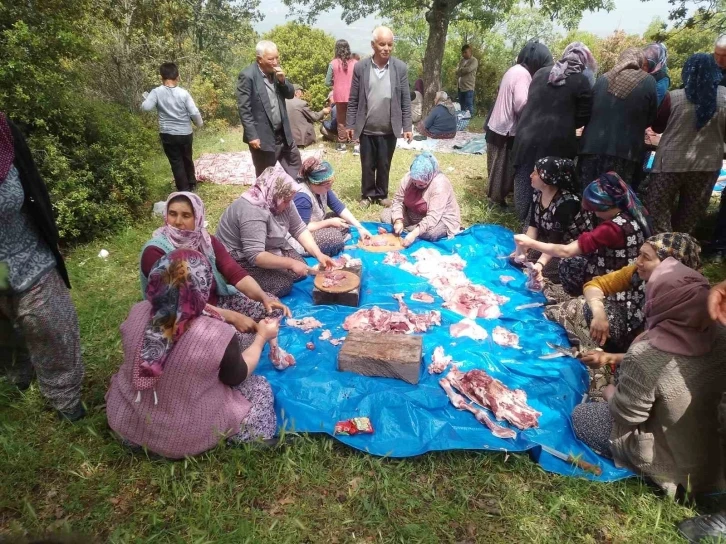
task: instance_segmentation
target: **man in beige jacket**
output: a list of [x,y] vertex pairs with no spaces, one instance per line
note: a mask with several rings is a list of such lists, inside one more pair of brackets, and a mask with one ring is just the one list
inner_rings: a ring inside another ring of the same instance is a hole
[[472,50],[471,45],[467,44],[462,47],[462,58],[457,69],[456,74],[458,81],[458,88],[459,102],[462,111],[469,111],[470,115],[473,116],[474,106],[474,94],[476,78],[476,74],[478,67],[478,60],[472,56]]

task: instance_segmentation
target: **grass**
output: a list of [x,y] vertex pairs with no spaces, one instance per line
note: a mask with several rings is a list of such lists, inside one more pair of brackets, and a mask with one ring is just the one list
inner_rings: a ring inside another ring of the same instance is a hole
[[[107,542],[317,542],[678,542],[673,524],[695,512],[664,498],[638,479],[602,484],[548,474],[526,456],[464,452],[434,453],[403,460],[382,459],[362,454],[323,436],[302,436],[286,447],[264,452],[248,446],[235,448],[220,447],[197,458],[179,462],[167,462],[129,453],[108,432],[103,399],[109,379],[123,360],[118,328],[132,304],[140,298],[137,273],[139,250],[159,221],[149,216],[119,234],[69,251],[68,263],[74,287],[72,293],[79,314],[86,372],[83,395],[90,415],[77,425],[58,422],[45,406],[35,383],[25,394],[0,381],[0,535],[37,535],[49,532],[69,533]],[[441,165],[454,182],[466,223],[491,222],[514,226],[512,216],[487,210],[485,203],[485,158],[440,154]],[[358,209],[359,169],[357,157],[328,149],[328,157],[337,169],[336,191],[360,218],[376,220],[381,208]],[[241,192],[240,187],[202,186],[200,192],[206,204],[212,229],[226,205]],[[239,130],[219,135],[204,134],[196,141],[196,153],[244,149]],[[170,176],[166,160],[161,152],[147,166],[157,201],[169,191]],[[396,152],[391,180],[399,180],[412,160],[413,152]],[[102,247],[111,253],[105,261],[96,256]],[[724,276],[723,269],[712,268],[711,274]]]

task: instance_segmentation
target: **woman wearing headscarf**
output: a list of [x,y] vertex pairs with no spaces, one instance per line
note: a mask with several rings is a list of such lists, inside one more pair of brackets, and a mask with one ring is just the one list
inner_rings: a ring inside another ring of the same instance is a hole
[[525,235],[515,235],[515,241],[519,249],[533,249],[545,254],[561,258],[559,269],[560,280],[566,293],[571,296],[581,295],[584,284],[594,277],[604,275],[634,263],[645,240],[651,234],[647,211],[634,193],[615,172],[610,172],[601,176],[587,187],[584,192],[582,205],[584,210],[594,213],[601,222],[594,230],[582,234],[574,241],[566,245],[538,242]]
[[430,241],[434,241],[457,234],[461,228],[460,210],[450,180],[441,172],[437,160],[430,152],[420,153],[414,160],[409,171],[404,177],[394,197],[392,207],[382,212],[381,222],[393,224],[394,234],[401,235],[405,228],[408,232],[403,241],[403,245],[408,248],[418,238]]
[[541,69],[534,75],[529,90],[527,103],[523,110],[517,126],[517,131],[512,152],[512,161],[515,171],[514,189],[516,214],[523,224],[529,216],[532,199],[532,189],[529,177],[537,160],[549,156],[573,159],[577,156],[577,143],[576,130],[589,122],[592,106],[592,85],[585,71],[596,72],[597,66],[588,48],[580,42],[575,42],[567,46],[561,59],[550,68]]
[[553,62],[552,55],[546,46],[535,39],[528,42],[521,51],[517,59],[517,63],[506,72],[500,84],[496,100],[485,128],[487,148],[488,192],[489,202],[505,207],[507,196],[513,191],[514,175],[510,156],[520,116],[527,102],[529,88],[534,74],[541,68],[551,66]]
[[[534,191],[529,226],[525,235],[542,243],[561,244],[570,244],[582,234],[593,229],[592,215],[582,209],[580,196],[575,193],[577,184],[575,168],[573,161],[554,157],[545,157],[537,161],[531,176],[531,181]],[[558,267],[560,259],[531,250],[527,253],[527,259],[534,263],[534,267],[538,274],[538,278],[541,282],[546,278],[554,283],[559,283]]]
[[241,333],[244,347],[250,345],[259,321],[272,314],[290,316],[290,310],[272,295],[264,292],[254,278],[231,257],[222,243],[205,228],[205,211],[203,202],[199,196],[190,192],[174,192],[167,198],[164,218],[165,224],[154,232],[152,238],[142,249],[140,261],[140,277],[142,294],[146,293],[149,275],[156,263],[165,255],[177,249],[190,249],[202,253],[209,261],[213,274],[209,297],[206,302],[223,316],[226,322],[232,324]]
[[598,79],[593,89],[592,115],[581,137],[578,164],[578,174],[583,186],[604,172],[615,171],[631,186],[641,167],[645,145],[645,130],[655,122],[658,111],[656,82],[646,71],[648,61],[640,48],[629,48],[622,52],[615,67]]
[[724,142],[726,138],[726,87],[719,87],[721,72],[712,55],[699,53],[690,57],[685,63],[682,73],[684,88],[670,92],[670,113],[661,125],[652,127],[657,132],[663,132],[656,154],[646,197],[646,201],[652,214],[656,233],[675,231],[691,233],[708,206],[713,187],[718,178],[722,166]]
[[214,276],[211,265],[204,254],[188,249],[177,249],[162,257],[151,270],[144,301],[136,304],[121,327],[124,362],[112,379],[106,398],[106,409],[109,425],[130,447],[144,447],[155,454],[174,459],[196,455],[215,447],[223,437],[233,441],[270,440],[276,432],[273,392],[264,377],[253,375],[265,345],[277,336],[279,324],[276,319],[264,319],[259,324],[253,342],[247,347],[242,346],[234,328],[213,308],[207,304]]
[[644,326],[644,298],[627,295],[632,292],[642,291],[654,268],[670,256],[693,270],[700,268],[700,246],[690,235],[682,233],[665,233],[649,237],[641,247],[635,263],[603,276],[596,277],[584,285],[584,296],[568,301],[556,313],[560,324],[567,330],[573,344],[580,346],[581,352],[601,347],[610,352],[590,351],[583,360],[595,370],[607,364],[617,365],[620,361],[612,353],[625,352]]
[[338,132],[338,151],[345,151],[348,140],[345,125],[348,103],[349,99],[354,67],[357,61],[351,55],[349,43],[345,39],[336,40],[335,47],[335,58],[329,63],[326,79],[326,85],[333,88],[333,98],[332,102],[336,107],[336,111],[338,122],[337,128]]
[[303,257],[291,247],[287,240],[288,234],[296,239],[307,252],[318,260],[322,267],[329,268],[333,266],[332,260],[320,250],[306,225],[300,217],[292,199],[301,187],[278,165],[266,169],[257,179],[255,184],[230,205],[223,214],[218,225],[216,235],[230,253],[231,257],[253,277],[264,291],[279,297],[289,294],[294,282],[307,276],[309,269]]
[[657,98],[659,108],[662,103],[669,90],[671,82],[667,65],[667,49],[665,45],[661,43],[654,43],[645,47],[643,51],[648,64],[647,71],[656,81]]
[[719,401],[726,386],[726,367],[723,363],[723,354],[726,349],[726,329],[715,326],[709,318],[707,310],[709,283],[703,276],[672,257],[668,257],[654,268],[648,279],[644,309],[646,330],[629,348],[620,367],[617,386],[608,386],[603,393],[606,402],[579,404],[572,413],[573,428],[577,437],[601,455],[614,459],[617,466],[626,467],[652,480],[672,496],[678,492],[701,493],[723,490],[726,485],[718,433],[713,431],[719,426],[717,419]]
[[447,93],[443,91],[438,91],[435,97],[434,107],[425,120],[421,121],[417,126],[417,131],[421,134],[427,137],[437,139],[452,139],[456,136],[457,126],[457,118],[455,108]]
[[[302,220],[307,226],[320,250],[325,254],[331,256],[342,251],[346,241],[350,239],[349,229],[351,225],[357,229],[360,237],[364,239],[369,238],[370,234],[340,200],[332,189],[336,177],[332,165],[326,161],[321,161],[313,156],[303,162],[299,176],[300,188],[294,197],[293,201]],[[288,241],[295,250],[302,254],[306,253],[303,247],[293,238],[289,236]]]
[[9,353],[14,360],[0,366],[10,369],[10,380],[21,389],[28,389],[34,371],[37,376],[40,391],[62,420],[76,421],[86,415],[81,400],[81,386],[84,374],[77,314],[69,293],[70,284],[63,258],[58,248],[59,236],[47,188],[39,173],[25,139],[19,128],[0,111],[0,320],[8,322],[13,331],[13,346]]

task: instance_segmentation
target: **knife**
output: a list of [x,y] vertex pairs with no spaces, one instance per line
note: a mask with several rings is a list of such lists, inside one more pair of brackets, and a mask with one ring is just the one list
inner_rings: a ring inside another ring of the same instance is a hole
[[325,272],[325,270],[322,270],[322,271],[317,268],[313,267],[308,267],[308,275],[316,276],[320,274]]
[[565,356],[576,358],[579,350],[575,348],[567,348],[563,346],[550,342],[546,342],[548,347]]
[[567,455],[545,445],[540,445],[543,450],[551,455],[580,468],[581,470],[589,472],[597,476],[601,476],[602,472],[601,467],[587,462],[571,454]]

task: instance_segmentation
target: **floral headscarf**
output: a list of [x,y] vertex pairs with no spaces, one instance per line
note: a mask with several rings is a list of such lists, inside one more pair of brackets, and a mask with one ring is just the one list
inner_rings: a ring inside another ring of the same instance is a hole
[[151,304],[150,320],[145,329],[141,349],[134,365],[133,374],[133,384],[137,391],[152,389],[163,373],[166,362],[173,347],[189,328],[195,318],[203,314],[216,319],[224,320],[212,307],[207,305],[213,277],[210,263],[202,253],[187,249],[177,249],[162,257],[154,266],[150,273],[145,297]]
[[540,177],[544,183],[569,191],[573,191],[576,189],[577,177],[574,162],[570,159],[549,156],[536,160],[535,167]]
[[281,205],[292,200],[294,196],[300,188],[299,184],[294,181],[278,163],[275,167],[267,167],[257,179],[255,184],[241,196],[254,205],[270,211],[274,215],[278,215]]
[[0,185],[4,182],[13,164],[15,157],[15,149],[14,142],[7,117],[4,113],[0,112]]
[[642,68],[646,61],[643,51],[637,48],[629,48],[622,52],[615,67],[604,75],[608,81],[608,93],[612,94],[618,98],[623,99],[627,98],[632,92],[649,75]]
[[597,64],[591,52],[587,46],[581,42],[573,42],[566,47],[560,60],[554,64],[548,79],[549,84],[556,86],[561,86],[565,84],[567,77],[573,74],[584,72],[586,69],[590,69],[594,74],[597,70]]
[[582,206],[589,211],[606,211],[613,208],[618,208],[629,213],[639,224],[645,236],[650,236],[651,230],[646,209],[630,187],[614,172],[603,173],[599,178],[588,185],[584,192]]
[[717,101],[718,87],[723,76],[721,70],[715,61],[713,55],[702,53],[698,53],[688,58],[682,70],[682,78],[687,99],[695,105],[697,131],[704,127],[713,117],[717,110]]
[[662,69],[667,67],[667,61],[668,55],[666,46],[661,43],[654,43],[647,46],[643,51],[644,54],[648,62],[648,73],[653,75],[658,73]]
[[[201,252],[210,260],[214,260],[214,252],[210,236],[207,230],[204,226],[205,222],[205,211],[203,202],[199,196],[191,192],[175,192],[170,194],[166,202],[164,217],[165,217],[165,225],[154,232],[153,237],[165,237],[174,248],[179,249],[189,249]],[[194,231],[182,230],[168,224],[168,209],[170,204],[173,199],[180,196],[187,198],[191,204],[194,215],[195,223]]]
[[645,241],[654,248],[659,259],[663,261],[669,257],[673,257],[686,266],[696,271],[701,266],[700,255],[701,249],[697,241],[689,235],[684,233],[672,232],[674,233],[664,233],[653,236]]
[[434,156],[429,152],[424,152],[416,156],[410,168],[410,179],[420,185],[429,185],[440,171],[439,168],[438,162]]
[[310,157],[303,162],[300,171],[300,178],[304,181],[314,185],[319,185],[329,181],[334,178],[334,171],[332,165],[328,162],[314,157]]

